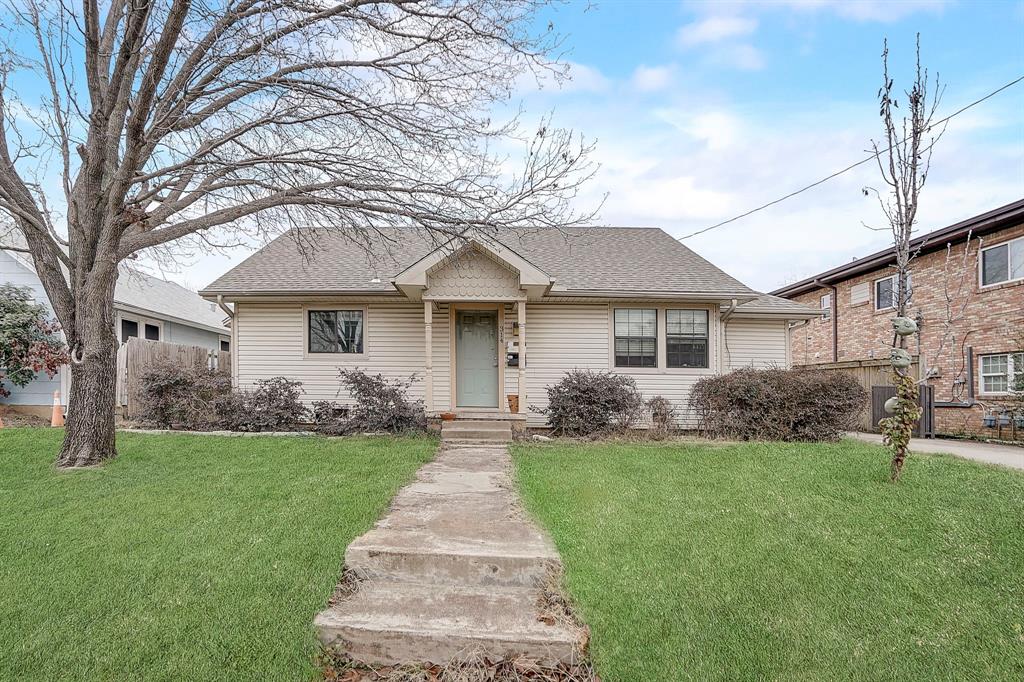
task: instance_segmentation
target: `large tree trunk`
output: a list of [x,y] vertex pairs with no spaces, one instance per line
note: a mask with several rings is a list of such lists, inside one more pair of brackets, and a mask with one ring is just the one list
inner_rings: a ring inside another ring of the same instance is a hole
[[71,383],[65,436],[57,461],[58,467],[70,467],[95,465],[116,456],[115,440],[116,366],[117,341],[114,332],[113,297],[113,280],[108,284],[90,287],[92,295],[83,296],[77,304],[76,325],[81,332],[76,337],[82,341],[80,359],[72,347]]

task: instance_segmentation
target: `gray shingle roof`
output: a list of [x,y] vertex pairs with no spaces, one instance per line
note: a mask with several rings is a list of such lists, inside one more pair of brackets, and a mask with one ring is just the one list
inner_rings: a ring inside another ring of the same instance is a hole
[[[658,228],[610,228],[597,227],[560,230],[546,228],[503,232],[500,242],[554,278],[556,291],[748,296],[757,294]],[[389,280],[439,246],[423,231],[411,228],[387,228],[374,235],[354,230],[294,230],[276,239],[206,287],[200,294],[254,295],[280,293],[388,292],[395,291]],[[300,249],[296,244],[316,245],[314,249]]]
[[761,294],[755,299],[737,306],[737,313],[768,314],[794,314],[802,316],[819,316],[821,311],[810,306],[768,294]]
[[115,287],[114,298],[115,303],[139,309],[151,311],[156,314],[175,318],[214,329],[224,334],[231,333],[222,323],[226,315],[219,307],[203,299],[196,293],[175,283],[137,272],[129,272],[120,274]]
[[[221,309],[188,289],[172,282],[122,267],[114,292],[114,303],[153,313],[158,316],[171,317],[215,330],[228,335],[230,331],[224,324],[225,314]],[[24,248],[24,239],[19,233],[13,231],[4,236],[4,244]],[[35,268],[30,256],[19,252],[9,251],[12,256],[34,273]],[[65,279],[68,274],[64,268]]]

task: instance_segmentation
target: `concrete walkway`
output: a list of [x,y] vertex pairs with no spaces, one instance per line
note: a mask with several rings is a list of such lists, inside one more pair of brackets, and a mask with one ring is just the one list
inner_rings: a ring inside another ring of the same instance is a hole
[[[911,438],[909,451],[919,453],[939,453],[948,454],[963,458],[1024,470],[1024,447],[1020,447],[965,440]],[[879,434],[851,432],[847,436],[861,440],[881,444],[883,439]]]
[[323,644],[369,666],[428,662],[438,664],[485,654],[492,660],[522,655],[546,664],[577,660],[581,631],[565,618],[540,617],[543,588],[561,564],[552,542],[523,512],[510,475],[511,459],[505,444],[443,444],[436,459],[419,470],[415,481],[398,492],[387,515],[371,530],[351,543],[345,554],[346,567],[358,577],[354,594],[320,613],[314,620]]

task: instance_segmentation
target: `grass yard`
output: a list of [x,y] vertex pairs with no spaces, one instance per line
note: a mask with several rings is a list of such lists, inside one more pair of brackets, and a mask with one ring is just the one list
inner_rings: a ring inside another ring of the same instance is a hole
[[357,438],[333,440],[310,438],[240,438],[119,434],[119,458],[98,470],[59,472],[51,466],[62,433],[47,429],[0,429],[0,680],[301,680],[313,677],[316,644],[311,622],[337,582],[346,544],[373,524],[395,492],[433,452],[437,443],[428,439]]
[[664,444],[522,445],[515,448],[517,473],[527,506],[551,532],[566,564],[566,585],[592,630],[592,652],[599,674],[608,682],[695,679],[899,679],[903,680],[1024,679],[1024,474],[940,456],[911,456],[901,484],[889,484],[887,453],[875,445],[846,441],[838,444]]

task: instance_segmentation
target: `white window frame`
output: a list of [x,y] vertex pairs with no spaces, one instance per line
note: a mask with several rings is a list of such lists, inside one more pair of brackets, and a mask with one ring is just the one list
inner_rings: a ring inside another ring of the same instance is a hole
[[828,293],[820,295],[821,320],[828,320],[831,318],[832,308],[832,293]]
[[[892,290],[895,298],[898,284],[898,274],[893,274],[881,278],[875,279],[872,284],[872,301],[875,312],[880,312],[893,310],[896,308],[895,299],[889,306],[881,307],[878,306],[878,284],[887,280],[893,280]],[[908,272],[907,275],[908,301],[909,302],[913,294],[912,273]]]
[[[1011,244],[1018,242],[1024,242],[1024,236],[996,243],[980,249],[978,256],[978,279],[979,287],[984,289],[996,287],[1011,283],[1024,281],[1024,276],[1009,279],[1012,263],[1009,262],[1011,249]],[[1007,271],[1008,279],[988,284],[984,284],[984,253],[989,250],[1001,247],[1007,246]]]
[[[637,306],[621,306],[613,308],[611,316],[612,338],[612,365],[614,369],[627,371],[640,370],[656,370],[661,366],[663,354],[660,349],[664,326],[663,314],[657,306],[635,305]],[[654,365],[618,365],[617,360],[618,355],[616,351],[617,338],[629,339],[636,338],[642,339],[651,337],[637,337],[629,336],[619,337],[616,333],[616,316],[621,311],[633,311],[633,310],[653,312],[655,325],[654,336]]]
[[158,327],[158,337],[157,341],[165,341],[165,328],[162,321],[146,317],[128,314],[119,313],[116,317],[116,328],[115,332],[119,344],[123,344],[127,342],[122,339],[122,322],[125,321],[135,322],[138,326],[139,336],[134,338],[145,339],[145,326],[146,324]]
[[[351,361],[365,360],[369,356],[370,330],[370,317],[367,305],[338,303],[336,304],[310,305],[304,305],[302,309],[302,345],[303,358],[307,360],[318,361],[334,365],[345,364]],[[309,353],[309,313],[317,311],[343,311],[362,311],[363,317],[363,344],[361,353]]]
[[[721,310],[716,306],[701,302],[682,301],[666,303],[638,300],[635,302],[609,303],[607,308],[608,358],[607,368],[614,373],[639,376],[646,374],[704,376],[717,374],[725,363],[722,355],[722,324],[720,318]],[[655,367],[620,367],[615,364],[615,345],[614,310],[634,308],[657,309],[657,359]],[[708,332],[708,368],[667,368],[667,334],[666,313],[667,309],[694,310],[708,310],[709,327]]]
[[[665,352],[665,356],[664,360],[666,369],[672,370],[681,369],[690,369],[705,370],[710,369],[712,361],[712,342],[711,338],[712,330],[711,311],[703,308],[666,307],[663,314],[665,318],[664,330]],[[706,357],[706,364],[703,366],[670,366],[669,361],[668,342],[669,336],[679,336],[669,334],[668,325],[668,313],[671,311],[688,312],[702,312],[705,314],[706,328],[706,333],[704,337]]]
[[[1024,362],[1021,367],[1016,367],[1015,356],[1024,356],[1024,352],[1018,351],[998,353],[987,353],[979,356],[978,361],[979,393],[985,396],[1006,396],[1014,394],[1012,388],[1014,387],[1017,374],[1024,374]],[[1007,370],[1006,374],[985,373],[983,370],[984,364],[984,358],[1003,357],[1004,355],[1007,359]],[[985,387],[985,378],[991,376],[1005,376],[1007,379],[1007,390],[1003,391],[988,391]]]

